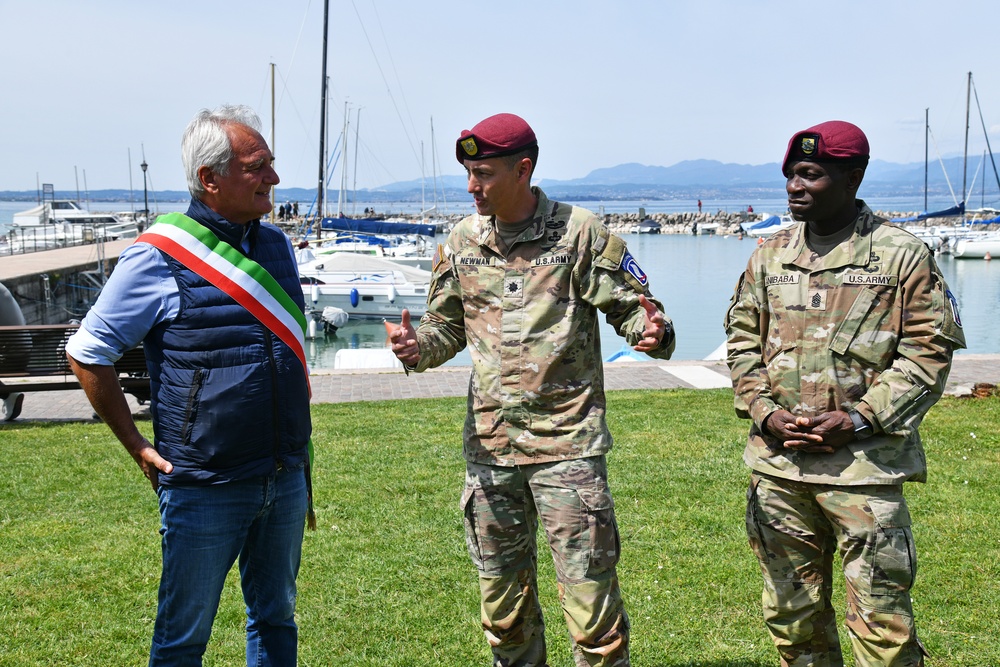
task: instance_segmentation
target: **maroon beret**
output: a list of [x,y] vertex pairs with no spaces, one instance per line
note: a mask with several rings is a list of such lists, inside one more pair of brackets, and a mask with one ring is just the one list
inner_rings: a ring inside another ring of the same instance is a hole
[[456,144],[456,157],[462,165],[465,159],[473,159],[478,160],[514,154],[529,147],[537,146],[537,140],[531,127],[521,117],[508,113],[502,113],[487,118],[476,125],[470,130],[463,130]]
[[835,120],[822,123],[796,133],[789,142],[782,165],[782,173],[786,174],[791,163],[803,160],[819,162],[849,160],[866,162],[870,154],[868,140],[860,128],[848,122]]

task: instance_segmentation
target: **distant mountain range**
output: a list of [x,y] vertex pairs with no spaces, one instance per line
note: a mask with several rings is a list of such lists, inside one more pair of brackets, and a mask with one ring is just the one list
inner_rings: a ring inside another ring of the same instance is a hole
[[[707,160],[686,160],[669,167],[629,163],[594,170],[582,178],[566,180],[542,179],[537,182],[551,197],[576,201],[603,200],[731,199],[740,201],[757,198],[780,198],[784,196],[784,183],[779,164],[747,165]],[[861,194],[870,197],[913,196],[923,194],[925,169],[922,163],[898,164],[873,159],[867,171]],[[357,190],[356,200],[371,202],[420,202],[422,184],[426,200],[433,199],[433,181],[416,179],[388,184],[381,187]],[[947,181],[939,163],[931,165],[928,171],[928,193],[932,196],[949,195],[951,190],[960,191],[962,180],[962,157],[942,160],[949,177]],[[467,197],[465,176],[437,176],[437,187],[452,202]],[[279,188],[276,192],[276,201],[312,202],[315,196],[315,189]],[[129,201],[129,191],[121,189],[90,191],[90,201]],[[987,196],[997,200],[1000,192],[991,164],[988,160],[985,166]],[[969,185],[977,194],[982,186],[983,169],[970,161],[968,175]],[[0,200],[36,200],[36,191],[0,191]],[[187,191],[160,191],[150,198],[162,201],[183,201],[189,198]],[[76,191],[56,191],[56,198],[76,198]],[[331,201],[339,196],[335,189],[327,193]]]

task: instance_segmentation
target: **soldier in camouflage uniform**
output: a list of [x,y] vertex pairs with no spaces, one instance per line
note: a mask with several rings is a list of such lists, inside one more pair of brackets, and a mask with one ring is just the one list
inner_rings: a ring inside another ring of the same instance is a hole
[[965,346],[957,305],[927,247],[914,236],[875,217],[863,201],[855,199],[869,158],[868,142],[860,128],[832,120],[793,135],[783,164],[790,209],[799,224],[771,236],[755,251],[737,285],[725,322],[737,415],[754,420],[743,459],[753,471],[747,498],[747,533],[764,575],[763,615],[784,667],[826,667],[843,665],[834,610],[831,605],[833,558],[840,551],[847,590],[846,625],[858,667],[923,665],[924,651],[916,636],[909,592],[917,569],[910,518],[901,488],[904,481],[926,481],[926,463],[917,427],[944,389],[954,350]]
[[468,344],[473,365],[463,440],[467,471],[462,500],[469,553],[480,574],[482,624],[497,667],[546,665],[546,645],[536,582],[536,530],[542,524],[554,559],[560,600],[569,629],[577,666],[628,666],[629,622],[621,598],[616,571],[620,544],[604,458],[613,443],[606,424],[598,310],[635,349],[659,358],[669,358],[675,344],[672,325],[648,291],[647,280],[621,239],[610,234],[599,219],[586,210],[549,200],[541,190],[529,186],[538,151],[533,130],[520,117],[500,113],[463,132],[456,146],[458,160],[465,166],[478,213],[459,222],[435,258],[427,311],[415,332],[405,311],[402,327],[391,334],[394,351],[410,370],[420,371],[441,365]]

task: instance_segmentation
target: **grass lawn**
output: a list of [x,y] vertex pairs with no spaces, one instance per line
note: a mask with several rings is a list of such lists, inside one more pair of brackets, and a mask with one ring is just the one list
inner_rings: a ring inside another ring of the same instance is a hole
[[[314,406],[317,463],[314,475],[319,530],[306,535],[299,585],[300,665],[372,666],[489,665],[489,654],[479,626],[477,579],[465,550],[459,504],[464,468],[460,444],[464,398]],[[761,622],[759,568],[746,542],[743,523],[747,471],[740,460],[748,424],[733,415],[730,390],[612,391],[609,412],[616,445],[608,460],[624,549],[619,572],[633,628],[633,663],[642,667],[765,667],[778,662]],[[153,492],[104,424],[16,423],[0,425],[0,666],[66,665],[115,666],[145,664],[155,611],[160,564],[157,508]],[[939,667],[1000,665],[1000,456],[1000,399],[944,399],[932,410],[921,429],[929,461],[930,483],[906,485],[921,566],[914,594],[920,636]],[[243,664],[244,614],[236,575],[230,573],[205,665]],[[543,556],[540,575],[552,667],[569,667],[571,662],[550,559]],[[843,608],[843,586],[838,584],[838,608]]]

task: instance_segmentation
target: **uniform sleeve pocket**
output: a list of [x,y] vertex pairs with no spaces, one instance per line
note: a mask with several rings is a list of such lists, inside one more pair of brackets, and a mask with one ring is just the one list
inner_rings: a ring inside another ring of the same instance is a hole
[[885,330],[882,325],[892,310],[876,291],[869,288],[862,288],[831,340],[829,347],[832,351],[840,355],[848,354],[865,364],[881,369],[888,366],[896,347],[897,336],[894,331]]
[[916,558],[911,529],[911,519],[905,502],[878,498],[869,498],[868,503],[873,515],[875,523],[870,561],[871,583],[871,591],[874,596],[894,596],[907,591],[912,587],[916,574]]
[[586,518],[589,535],[590,560],[588,574],[592,576],[610,570],[616,566],[620,555],[620,539],[614,513],[614,503],[608,488],[582,487],[577,489]]

